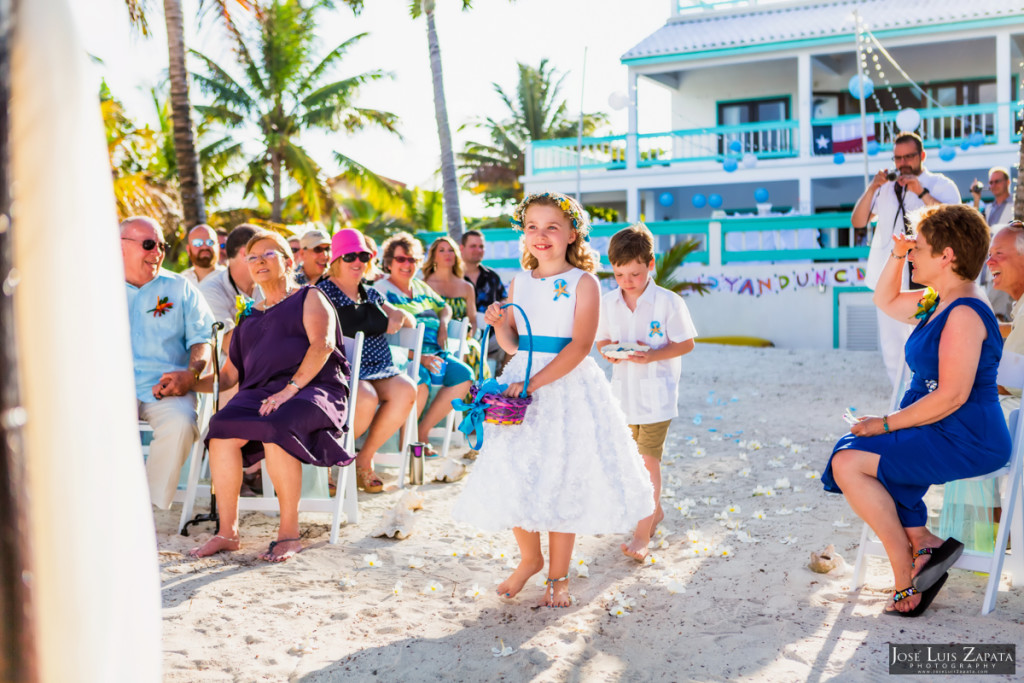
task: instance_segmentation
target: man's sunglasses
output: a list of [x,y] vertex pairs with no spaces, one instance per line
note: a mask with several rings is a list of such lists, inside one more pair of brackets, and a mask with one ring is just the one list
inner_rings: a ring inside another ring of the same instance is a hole
[[210,238],[204,239],[197,238],[191,240],[191,245],[194,247],[199,248],[204,246],[208,247],[212,247],[217,244],[216,240]]
[[400,264],[411,263],[416,263],[420,260],[414,257],[404,256],[393,256],[391,260]]
[[344,254],[339,258],[346,263],[351,263],[357,260],[363,263],[368,263],[373,256],[367,252],[353,252],[351,253]]
[[161,251],[166,252],[170,247],[170,245],[164,242],[158,242],[152,239],[139,240],[134,238],[126,238],[122,237],[121,239],[124,240],[133,241],[141,244],[142,248],[146,251],[151,251],[158,248]]
[[309,250],[319,254],[331,251],[330,250],[330,245],[320,245]]

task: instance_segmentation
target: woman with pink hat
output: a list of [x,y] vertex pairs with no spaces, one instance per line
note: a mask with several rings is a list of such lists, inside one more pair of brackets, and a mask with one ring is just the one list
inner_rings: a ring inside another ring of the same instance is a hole
[[364,444],[356,458],[357,485],[367,493],[380,493],[384,485],[373,471],[373,459],[377,450],[403,425],[416,397],[416,389],[411,380],[394,365],[389,345],[384,335],[415,324],[412,316],[386,303],[380,293],[364,284],[364,279],[373,267],[373,251],[367,247],[362,234],[354,229],[342,229],[333,236],[331,246],[332,261],[324,277],[316,286],[326,295],[337,311],[343,334],[350,337],[362,330],[364,336],[355,427],[356,437],[368,430]]

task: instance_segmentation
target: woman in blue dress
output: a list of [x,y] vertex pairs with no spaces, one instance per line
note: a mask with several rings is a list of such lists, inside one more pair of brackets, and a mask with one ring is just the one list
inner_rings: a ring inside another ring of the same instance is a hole
[[[924,208],[914,216],[914,236],[895,235],[892,251],[875,291],[873,302],[891,318],[918,323],[905,346],[906,360],[914,375],[897,411],[881,417],[862,417],[837,444],[821,478],[827,491],[844,494],[852,509],[873,529],[886,549],[897,588],[884,613],[916,617],[928,607],[964,547],[956,539],[940,539],[926,528],[927,510],[922,498],[931,485],[982,475],[1006,465],[1012,442],[997,399],[996,373],[1003,345],[997,322],[983,290],[974,284],[988,255],[989,229],[977,210],[964,205],[941,205]],[[933,290],[901,291],[903,266],[909,255],[914,281]]]

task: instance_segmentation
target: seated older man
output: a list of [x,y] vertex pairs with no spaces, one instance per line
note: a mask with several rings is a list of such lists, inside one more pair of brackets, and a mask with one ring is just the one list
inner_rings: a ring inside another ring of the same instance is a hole
[[989,258],[986,264],[991,274],[993,288],[1009,295],[1013,302],[1011,323],[1001,323],[1001,330],[1005,338],[998,379],[1000,394],[1009,398],[1002,399],[1004,410],[1017,408],[1021,394],[1020,382],[1024,379],[1024,314],[1024,233],[1024,223],[1015,220],[997,232],[992,239]]
[[146,468],[152,504],[167,509],[171,504],[183,464],[198,434],[195,396],[191,390],[206,369],[211,357],[209,342],[213,317],[205,301],[196,288],[182,277],[161,268],[166,248],[160,227],[154,220],[144,217],[131,217],[122,222],[120,227],[129,314],[133,360],[139,416],[152,426],[153,436]]

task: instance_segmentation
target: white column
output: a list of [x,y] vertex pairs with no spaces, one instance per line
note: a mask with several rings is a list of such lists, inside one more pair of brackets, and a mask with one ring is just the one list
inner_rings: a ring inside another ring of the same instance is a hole
[[801,53],[797,57],[798,82],[797,105],[797,118],[799,125],[799,157],[809,160],[812,156],[812,129],[811,125],[812,81],[812,70],[811,57],[809,53]]
[[811,178],[804,172],[799,178],[798,195],[798,208],[800,213],[808,215],[814,213],[814,206],[812,184]]
[[720,268],[722,264],[722,224],[720,221],[709,221],[708,240],[707,248],[709,260],[708,268]]
[[626,198],[627,220],[630,223],[635,223],[639,220],[640,208],[640,193],[639,189],[636,185],[632,185],[626,188]]
[[531,177],[533,174],[533,151],[532,142],[527,142],[526,149],[524,150],[525,154],[525,177]]
[[628,77],[627,94],[629,102],[628,107],[628,126],[626,142],[626,169],[636,169],[637,163],[639,153],[637,136],[638,128],[637,101],[638,94],[637,92],[638,74],[630,68]]
[[[1010,36],[1008,31],[1004,30],[996,35],[996,74],[997,102],[1008,102],[1012,103],[1015,99],[1015,94],[1011,92],[1011,51]],[[1004,145],[1010,145],[1010,135],[1013,110],[1010,104],[998,111],[997,120],[997,144]]]

